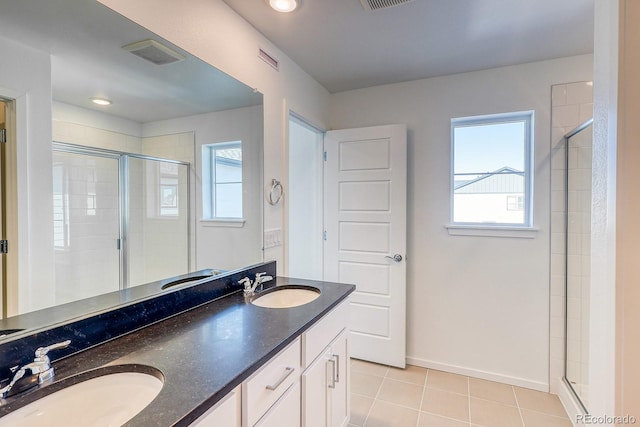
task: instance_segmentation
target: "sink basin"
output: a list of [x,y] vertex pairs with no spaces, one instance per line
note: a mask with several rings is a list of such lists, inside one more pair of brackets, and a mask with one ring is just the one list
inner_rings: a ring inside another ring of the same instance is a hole
[[268,308],[288,308],[300,306],[311,302],[320,296],[320,290],[311,286],[293,285],[286,285],[270,289],[258,295],[252,302],[253,305]]
[[174,286],[182,284],[196,281],[212,277],[212,275],[201,275],[199,276],[194,276],[186,278],[175,280],[165,284],[160,288],[164,290]]
[[165,283],[161,287],[161,289],[164,290],[177,285],[193,282],[212,277],[224,273],[220,270],[209,270],[210,272],[206,274],[196,275],[182,278]]
[[95,377],[69,386],[47,395],[0,418],[0,427],[26,427],[40,425],[51,427],[114,427],[122,425],[132,418],[148,405],[159,393],[163,385],[163,381],[153,375],[139,372],[118,372]]

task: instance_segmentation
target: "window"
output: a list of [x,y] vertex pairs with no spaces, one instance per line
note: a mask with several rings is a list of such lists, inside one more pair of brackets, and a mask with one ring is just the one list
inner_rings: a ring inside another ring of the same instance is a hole
[[531,227],[531,171],[532,134],[533,112],[524,112],[487,116],[452,119],[452,221],[453,225],[508,226]]
[[243,182],[242,165],[242,145],[240,141],[203,145],[202,150],[203,178],[203,219],[241,219],[243,215],[243,191],[242,186]]

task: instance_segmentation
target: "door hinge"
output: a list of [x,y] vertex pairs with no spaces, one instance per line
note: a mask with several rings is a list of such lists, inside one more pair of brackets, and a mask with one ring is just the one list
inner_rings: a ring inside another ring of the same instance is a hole
[[323,153],[323,157],[324,161],[327,161],[327,153],[325,150]]
[[325,229],[323,232],[323,240],[326,241],[327,239],[327,232]]
[[6,240],[0,240],[0,254],[7,254],[8,252],[8,241]]
[[6,129],[4,128],[2,129],[0,129],[0,142],[2,143],[6,143]]

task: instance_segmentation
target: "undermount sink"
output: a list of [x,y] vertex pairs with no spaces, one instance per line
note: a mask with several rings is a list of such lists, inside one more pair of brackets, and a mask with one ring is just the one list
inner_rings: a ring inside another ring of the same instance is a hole
[[91,378],[69,386],[47,395],[0,418],[0,427],[31,427],[37,425],[41,425],[49,427],[114,427],[123,425],[146,407],[159,393],[163,386],[163,381],[154,375],[140,372],[117,372]]
[[167,283],[162,284],[161,289],[165,290],[174,286],[178,285],[197,281],[211,278],[211,277],[219,275],[224,272],[220,270],[209,270],[208,273],[204,274],[189,276],[167,282]]
[[252,304],[258,306],[266,308],[288,308],[300,306],[312,302],[320,296],[320,290],[311,286],[295,285],[286,285],[273,288],[265,291],[252,300]]

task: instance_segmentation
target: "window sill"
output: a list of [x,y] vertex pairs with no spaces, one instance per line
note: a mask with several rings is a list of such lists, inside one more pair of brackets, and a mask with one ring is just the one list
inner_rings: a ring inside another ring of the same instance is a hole
[[460,225],[450,224],[445,226],[449,234],[453,236],[468,236],[491,237],[518,238],[535,238],[540,229],[531,227],[500,226],[478,225]]
[[242,218],[220,218],[218,219],[200,219],[200,225],[207,227],[226,227],[239,228],[244,227],[246,220]]

